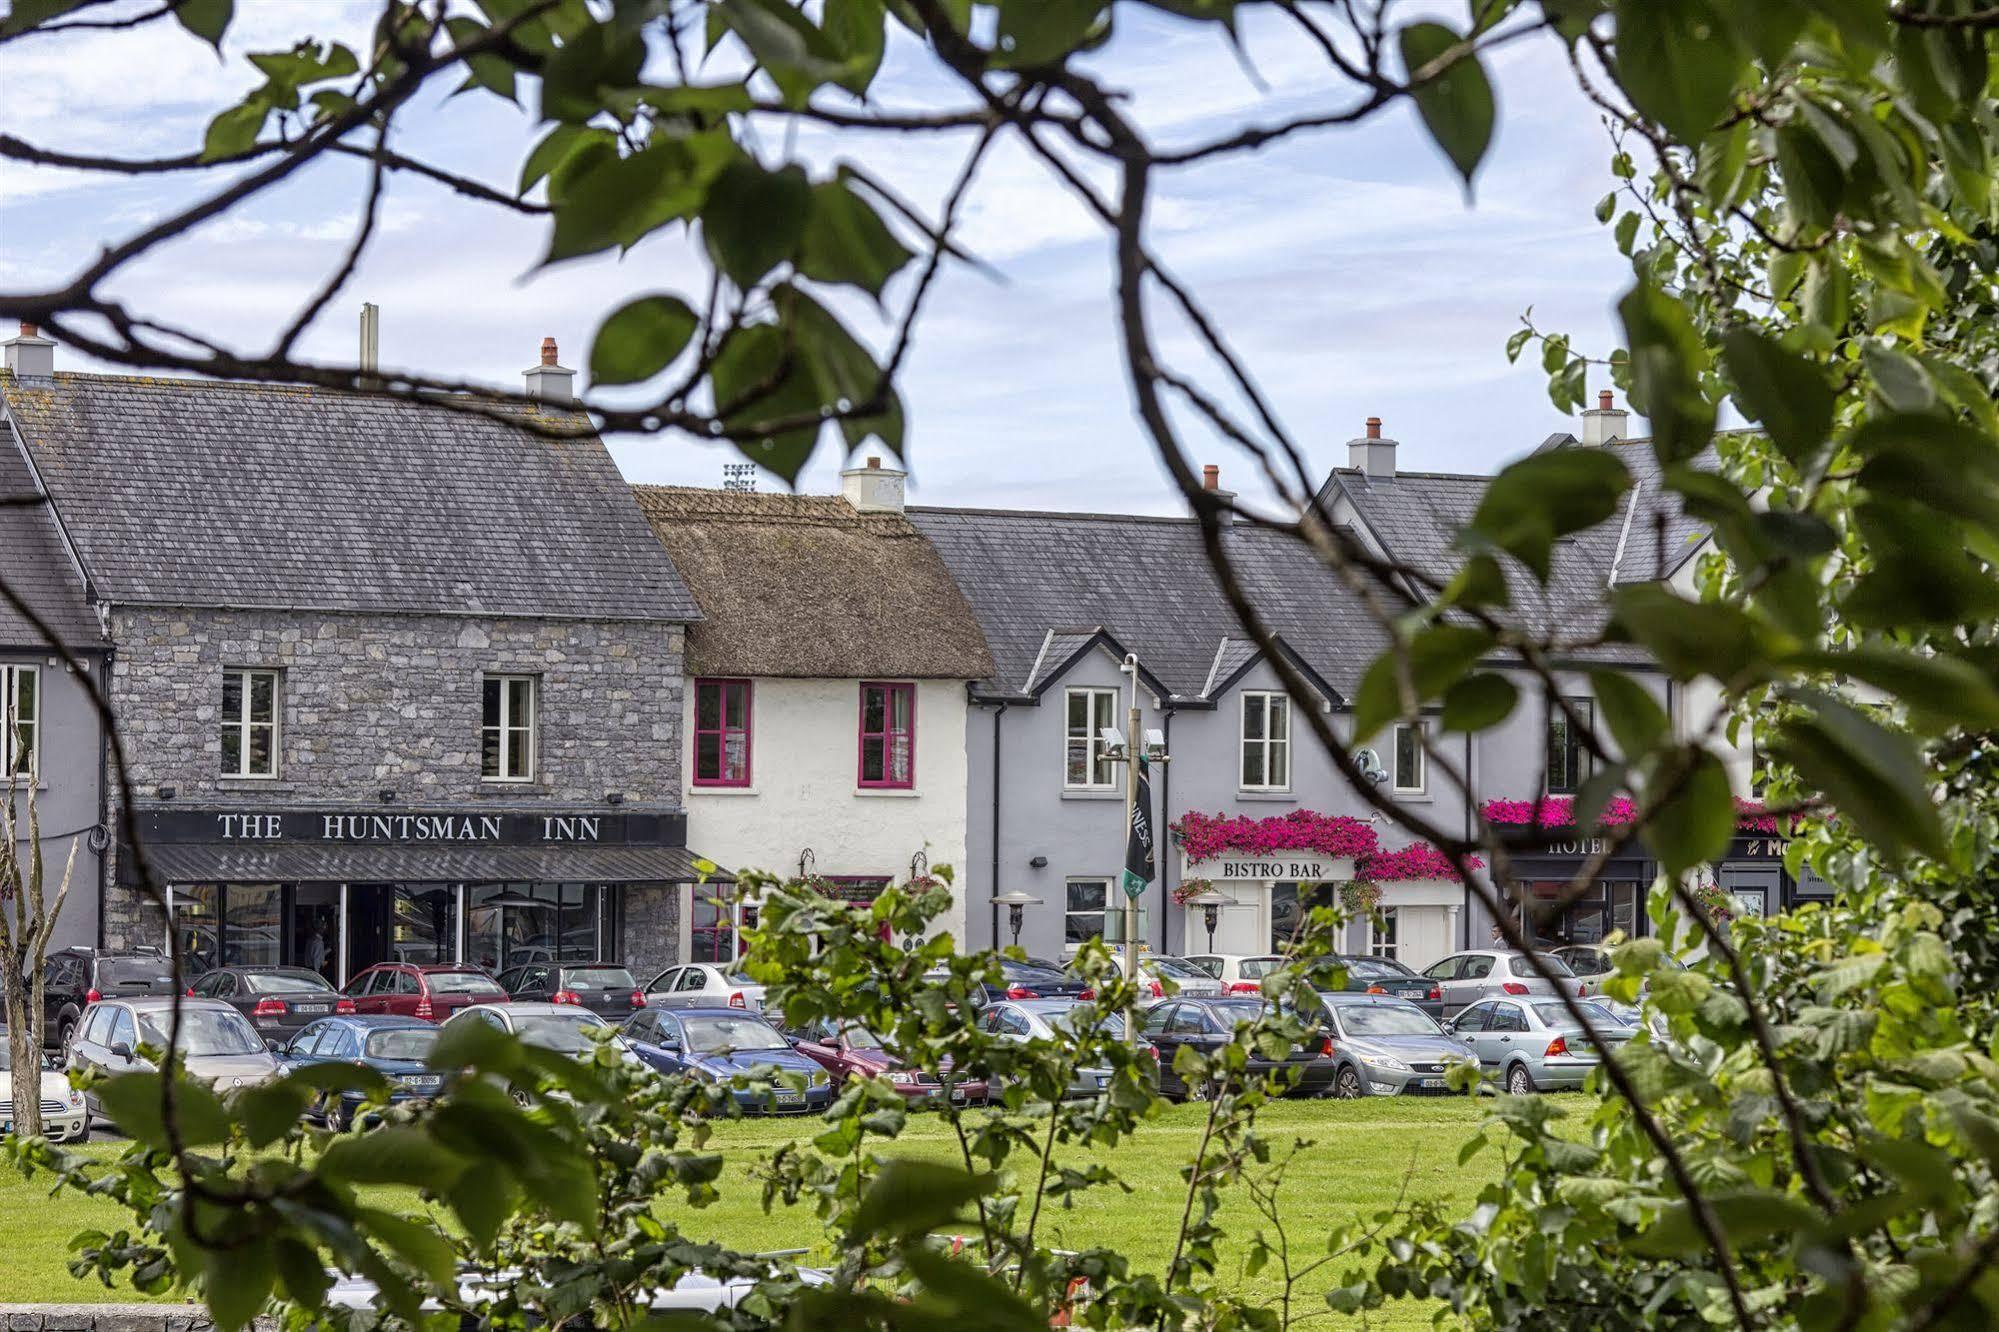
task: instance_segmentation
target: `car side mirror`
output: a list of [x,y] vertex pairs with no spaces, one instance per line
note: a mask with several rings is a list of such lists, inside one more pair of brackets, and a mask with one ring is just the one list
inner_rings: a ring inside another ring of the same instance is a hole
[[1442,1031],[1446,1034],[1456,1035],[1456,1024],[1450,1020],[1444,1020],[1439,1024]]
[[112,1056],[129,1061],[133,1058],[133,1051],[129,1044],[123,1041],[112,1044],[109,1048],[109,1052]]
[[280,1041],[274,1038],[267,1038],[265,1043],[268,1050],[273,1053],[284,1053],[287,1049]]
[[662,1035],[656,1043],[661,1049],[671,1051],[679,1051],[682,1047],[680,1040],[676,1037]]

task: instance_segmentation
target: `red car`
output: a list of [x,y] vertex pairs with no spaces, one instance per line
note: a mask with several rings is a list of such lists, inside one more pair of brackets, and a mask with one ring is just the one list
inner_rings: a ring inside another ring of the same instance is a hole
[[956,1105],[988,1103],[988,1085],[981,1079],[953,1081],[947,1068],[942,1076],[925,1070],[911,1069],[883,1048],[880,1038],[854,1022],[820,1019],[787,1033],[795,1049],[829,1070],[837,1093],[849,1076],[884,1077],[905,1100],[917,1104],[934,1104],[947,1100]]
[[353,977],[344,990],[358,1014],[388,1014],[441,1022],[463,1007],[486,1003],[506,1002],[509,996],[490,975],[477,967],[443,964],[402,964],[373,965]]

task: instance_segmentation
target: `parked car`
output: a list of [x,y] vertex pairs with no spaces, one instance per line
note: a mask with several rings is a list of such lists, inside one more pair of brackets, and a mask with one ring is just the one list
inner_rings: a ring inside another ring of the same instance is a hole
[[[1139,956],[1136,965],[1140,1008],[1146,1008],[1168,997],[1167,984],[1173,985],[1177,996],[1193,998],[1219,998],[1224,992],[1222,982],[1201,968],[1179,957],[1153,954]],[[1086,1000],[1095,999],[1094,989],[1083,988],[1076,997]]]
[[356,1012],[354,1001],[344,996],[316,972],[296,967],[229,966],[208,971],[187,988],[190,996],[219,999],[243,1013],[262,1034],[288,1037],[321,1018],[333,1014]]
[[[1180,997],[1157,1003],[1146,1014],[1142,1035],[1158,1050],[1159,1086],[1163,1094],[1187,1099],[1203,1095],[1207,1089],[1190,1086],[1171,1068],[1179,1047],[1190,1046],[1207,1053],[1230,1040],[1238,1023],[1257,1021],[1265,1006],[1261,998],[1245,996],[1193,998]],[[1298,1075],[1289,1095],[1325,1095],[1331,1091],[1336,1068],[1329,1055],[1333,1044],[1323,1033],[1313,1033],[1281,1060],[1273,1061],[1256,1052],[1248,1060],[1247,1073],[1252,1079],[1280,1069],[1292,1070]]]
[[16,1095],[33,1095],[40,1104],[44,1136],[53,1141],[81,1141],[88,1136],[91,1118],[80,1093],[71,1086],[53,1058],[43,1055],[35,1068],[18,1070],[12,1067],[8,1028],[0,1025],[0,1138],[14,1133]]
[[[222,1090],[264,1082],[281,1071],[280,1062],[242,1013],[220,1000],[166,996],[102,1001],[91,1006],[68,1051],[67,1068],[77,1071],[89,1070],[108,1075],[154,1070],[156,1066],[138,1053],[142,1046],[166,1049],[176,1001],[180,1004],[179,1050],[189,1074]],[[103,1106],[93,1092],[85,1092],[86,1104],[93,1115],[103,1117]]]
[[798,1074],[806,1083],[798,1091],[780,1084],[770,1091],[738,1086],[732,1093],[744,1111],[771,1113],[802,1113],[823,1109],[833,1098],[832,1075],[820,1063],[798,1050],[767,1021],[740,1008],[712,1007],[675,1010],[646,1009],[629,1017],[621,1030],[642,1062],[664,1073],[690,1073],[705,1080],[726,1082],[761,1071]]
[[1285,966],[1289,960],[1279,955],[1239,955],[1210,953],[1184,956],[1181,960],[1205,972],[1220,982],[1225,993],[1258,994],[1262,978]]
[[[1425,969],[1422,975],[1437,984],[1444,1016],[1455,1015],[1467,1006],[1482,999],[1499,996],[1555,996],[1555,987],[1535,971],[1526,954],[1507,950],[1474,950],[1451,955]],[[1574,979],[1567,966],[1559,957],[1541,954],[1556,978]]]
[[538,963],[512,968],[496,978],[497,985],[516,1001],[568,1004],[587,1008],[616,1023],[647,1004],[647,997],[629,970],[619,963],[597,962]]
[[383,963],[365,969],[350,980],[343,993],[353,1001],[358,1014],[388,1014],[442,1022],[469,1006],[505,1002],[509,996],[494,978],[480,968],[465,965],[437,964]]
[[[1601,1061],[1597,1043],[1559,1000],[1544,998],[1496,998],[1472,1003],[1445,1027],[1477,1051],[1483,1074],[1497,1081],[1507,1092],[1522,1096],[1536,1091],[1579,1088]],[[1597,1039],[1614,1048],[1636,1035],[1637,1029],[1615,1023],[1606,1012],[1604,1022],[1597,1024]]]
[[703,963],[693,963],[664,969],[642,988],[649,1006],[673,1008],[728,1007],[751,1012],[762,1012],[765,987],[731,966]]
[[[765,1277],[781,1274],[774,1260],[767,1274],[717,1276],[696,1268],[682,1273],[671,1286],[655,1287],[643,1293],[648,1311],[670,1317],[680,1311],[718,1312],[738,1306]],[[334,1280],[324,1299],[329,1307],[378,1314],[382,1307],[379,1287],[369,1279],[330,1271]],[[472,1309],[495,1299],[495,1291],[520,1281],[519,1271],[478,1272],[460,1266],[457,1285],[458,1307]],[[806,1286],[830,1285],[830,1275],[815,1269],[801,1268],[782,1272]],[[422,1308],[430,1313],[440,1312],[443,1306],[436,1298],[425,1298]],[[462,1320],[464,1327],[484,1326],[467,1315]],[[764,1256],[773,1260],[787,1255],[773,1254]]]
[[151,948],[122,952],[107,952],[85,947],[73,947],[48,955],[44,980],[44,1039],[54,1041],[53,1049],[66,1053],[86,1008],[101,999],[173,994],[173,980],[171,962],[161,950]]
[[482,1022],[517,1036],[524,1042],[569,1055],[586,1054],[594,1048],[596,1034],[606,1031],[615,1033],[617,1029],[591,1010],[568,1004],[499,1002],[473,1005],[461,1009],[442,1025],[448,1029],[462,1023]]
[[[988,1006],[980,1015],[980,1026],[987,1032],[1006,1040],[1023,1043],[1038,1041],[1067,1044],[1073,1040],[1077,1032],[1095,1026],[1116,1040],[1124,1037],[1122,1014],[1098,1011],[1092,1004],[1068,998],[1056,999],[1036,999],[1003,1000]],[[1065,1095],[1077,1097],[1092,1097],[1109,1086],[1113,1071],[1108,1066],[1080,1066],[1074,1069]]]
[[1383,993],[1321,992],[1328,1015],[1336,1069],[1332,1095],[1348,1100],[1372,1095],[1449,1094],[1446,1075],[1452,1062],[1477,1062],[1477,1052],[1465,1042],[1446,1033],[1437,1021],[1415,1004]]
[[[1579,979],[1579,994],[1594,996],[1601,995],[1603,982],[1617,971],[1610,955],[1610,950],[1599,945],[1570,944],[1551,948],[1548,953],[1561,959]],[[1667,955],[1661,959],[1661,965],[1683,970],[1686,964]]]
[[[982,1010],[991,1004],[1009,999],[1079,998],[1088,987],[1080,977],[1072,973],[1001,956],[997,960],[1004,984],[998,985],[982,980],[971,990],[974,1009]],[[939,967],[926,974],[926,978],[935,981],[947,978],[950,973],[948,968]]]
[[1344,992],[1392,996],[1414,1004],[1434,1019],[1442,1020],[1444,1006],[1442,990],[1439,983],[1415,972],[1397,960],[1365,955],[1331,955],[1317,961],[1323,980],[1330,981],[1330,974],[1335,966],[1344,972]]
[[[443,1075],[429,1069],[425,1062],[441,1031],[437,1025],[420,1019],[381,1014],[336,1016],[318,1020],[297,1033],[279,1055],[288,1071],[323,1063],[357,1063],[381,1073],[389,1081],[391,1104],[428,1098],[441,1090]],[[323,1099],[316,1113],[336,1132],[350,1128],[367,1097],[361,1091],[347,1090]]]
[[978,1104],[988,1101],[988,1086],[982,1078],[953,1079],[948,1065],[942,1072],[912,1068],[885,1049],[882,1039],[859,1024],[828,1018],[815,1020],[787,1033],[794,1047],[829,1071],[836,1093],[849,1077],[884,1077],[897,1093],[914,1104],[936,1104],[947,1100],[954,1104]]

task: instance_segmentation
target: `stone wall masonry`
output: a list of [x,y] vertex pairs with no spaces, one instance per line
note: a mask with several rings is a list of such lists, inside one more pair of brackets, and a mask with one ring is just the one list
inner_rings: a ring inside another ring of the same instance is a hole
[[[8,1332],[205,1332],[215,1326],[206,1306],[166,1304],[0,1304],[0,1328]],[[276,1318],[260,1317],[253,1320],[253,1332],[272,1332],[282,1324]]]

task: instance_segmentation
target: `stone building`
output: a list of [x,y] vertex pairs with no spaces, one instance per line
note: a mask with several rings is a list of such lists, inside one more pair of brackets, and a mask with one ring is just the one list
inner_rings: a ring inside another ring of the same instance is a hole
[[498,412],[299,387],[72,374],[12,375],[0,387],[18,446],[45,488],[110,646],[109,688],[128,758],[137,837],[117,828],[102,884],[103,937],[113,946],[165,943],[171,925],[192,963],[283,962],[316,967],[338,983],[376,960],[467,961],[495,969],[533,959],[614,956],[641,967],[673,960],[684,884],[698,877],[679,793],[684,632],[699,612],[586,418],[569,410],[571,377],[549,344],[527,379],[536,408]]

